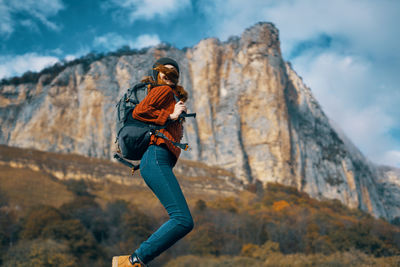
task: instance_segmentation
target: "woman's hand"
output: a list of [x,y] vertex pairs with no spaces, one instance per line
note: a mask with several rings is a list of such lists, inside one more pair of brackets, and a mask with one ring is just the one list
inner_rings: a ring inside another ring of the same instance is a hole
[[169,118],[172,120],[177,120],[179,116],[180,116],[182,112],[187,112],[187,108],[184,103],[183,101],[180,101],[175,104],[175,105],[173,113],[169,115]]

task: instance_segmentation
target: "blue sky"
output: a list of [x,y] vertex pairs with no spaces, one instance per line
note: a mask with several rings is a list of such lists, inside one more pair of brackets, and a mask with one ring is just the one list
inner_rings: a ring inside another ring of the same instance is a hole
[[309,0],[198,0],[78,0],[0,0],[0,78],[20,75],[29,70],[37,71],[60,60],[77,58],[92,51],[104,52],[115,50],[124,45],[139,48],[166,42],[180,48],[193,46],[203,38],[216,37],[223,41],[233,35],[239,35],[247,28],[260,21],[271,21],[279,28],[283,58],[291,63],[296,71],[310,88],[326,113],[347,135],[366,156],[374,162],[400,167],[400,15],[400,0],[339,0],[331,1]]

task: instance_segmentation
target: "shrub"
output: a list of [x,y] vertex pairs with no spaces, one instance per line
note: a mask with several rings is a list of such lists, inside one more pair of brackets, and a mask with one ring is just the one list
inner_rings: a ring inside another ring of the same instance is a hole
[[24,220],[22,224],[22,230],[19,236],[23,239],[34,239],[40,237],[44,228],[52,224],[56,224],[63,220],[61,213],[55,208],[48,206],[40,206],[32,209],[28,214]]
[[65,244],[57,242],[53,240],[36,240],[30,241],[20,242],[15,246],[9,250],[6,256],[4,261],[3,266],[7,267],[30,266],[61,266],[70,267],[77,266],[77,259],[69,252],[68,248]]

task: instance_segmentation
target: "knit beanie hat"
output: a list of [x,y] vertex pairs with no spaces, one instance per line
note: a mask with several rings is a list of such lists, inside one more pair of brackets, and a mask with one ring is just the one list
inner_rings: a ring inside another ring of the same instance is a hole
[[155,81],[157,81],[158,71],[153,69],[159,65],[165,65],[169,64],[175,67],[179,75],[179,66],[177,62],[173,59],[165,57],[157,60],[153,65],[152,76]]

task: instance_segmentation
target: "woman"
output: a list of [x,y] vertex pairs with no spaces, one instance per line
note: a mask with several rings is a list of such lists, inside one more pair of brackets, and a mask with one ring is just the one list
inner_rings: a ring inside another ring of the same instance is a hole
[[166,222],[144,242],[140,246],[131,256],[124,256],[118,257],[119,266],[144,266],[153,259],[183,237],[193,229],[193,220],[184,196],[182,192],[179,184],[172,170],[180,154],[180,148],[176,147],[170,141],[179,142],[183,135],[183,131],[182,120],[178,119],[180,114],[187,111],[185,104],[188,94],[181,86],[177,85],[179,77],[179,66],[175,60],[168,58],[161,58],[154,63],[152,77],[146,77],[141,82],[151,82],[149,93],[144,100],[137,105],[132,113],[133,118],[142,121],[162,125],[172,120],[165,129],[159,130],[170,140],[168,140],[152,135],[149,147],[143,156],[140,163],[140,172],[146,183],[158,198],[167,211],[170,219]]

